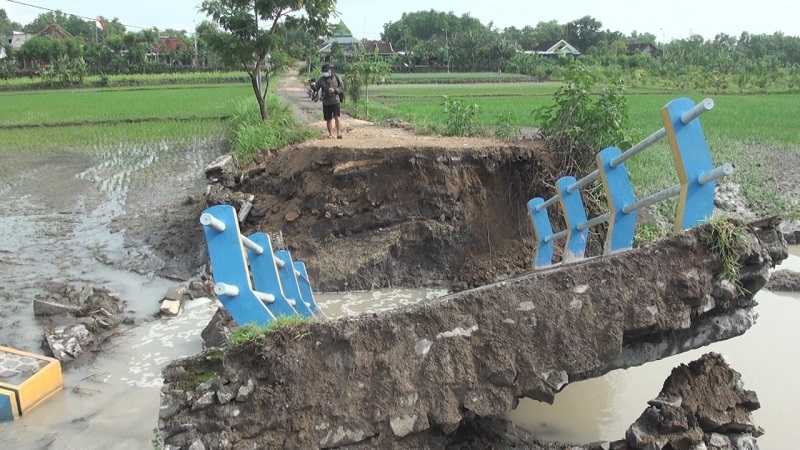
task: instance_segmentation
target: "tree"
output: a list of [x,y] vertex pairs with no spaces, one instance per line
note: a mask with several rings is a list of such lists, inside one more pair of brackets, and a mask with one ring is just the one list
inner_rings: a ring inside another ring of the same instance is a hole
[[640,33],[635,30],[634,29],[627,38],[627,44],[654,44],[657,42],[657,38],[653,33],[647,32]]
[[22,25],[16,22],[12,22],[8,17],[6,11],[0,7],[0,36],[4,36],[9,35],[14,31],[18,31],[22,29]]
[[599,45],[602,41],[602,32],[601,34],[602,23],[598,20],[590,16],[585,16],[566,24],[567,36],[566,40],[580,50],[581,52],[586,53],[591,47]]
[[391,72],[391,66],[381,58],[376,49],[374,53],[365,55],[362,51],[360,46],[358,46],[353,56],[353,60],[347,64],[347,72],[346,76],[348,83],[348,92],[354,104],[356,104],[359,98],[362,87],[365,94],[365,117],[368,121],[368,115],[369,111],[368,107],[369,99],[368,87],[372,84],[382,84],[389,76]]
[[[327,20],[334,11],[336,0],[204,0],[199,8],[224,30],[206,37],[209,45],[225,62],[233,66],[238,66],[248,73],[259,107],[262,120],[267,120],[266,97],[270,74],[278,69],[277,63],[284,58],[278,55],[287,53],[285,39],[279,28],[281,21],[288,29],[302,27],[321,36],[327,29]],[[261,75],[269,56],[271,63],[266,68],[266,83],[262,86]],[[265,27],[259,22],[267,22]]]

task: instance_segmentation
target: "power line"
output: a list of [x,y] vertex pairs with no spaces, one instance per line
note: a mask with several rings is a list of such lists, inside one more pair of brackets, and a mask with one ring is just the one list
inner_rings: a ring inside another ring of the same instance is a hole
[[[70,16],[92,21],[96,20],[99,16],[94,18],[70,13],[41,6],[31,4],[23,2],[16,0],[5,0],[9,2],[22,5],[37,9],[43,10],[51,12],[55,12]],[[127,28],[150,29],[156,27],[144,27],[119,23]]]
[[[99,16],[93,18],[76,14],[68,13],[63,11],[27,3],[16,0],[5,0],[9,2],[22,5],[37,9],[58,13],[79,18],[90,21],[95,21]],[[156,28],[155,26],[151,27],[145,27],[125,24],[118,22],[121,25],[127,28],[135,28],[144,30],[148,30]],[[248,26],[235,30],[229,30],[233,33],[253,28],[253,26]],[[210,33],[198,32],[195,28],[194,34],[212,34]]]

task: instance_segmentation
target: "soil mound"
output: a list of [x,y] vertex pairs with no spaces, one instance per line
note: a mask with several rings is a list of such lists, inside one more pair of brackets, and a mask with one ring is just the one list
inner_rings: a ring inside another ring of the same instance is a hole
[[282,150],[261,153],[237,190],[255,195],[254,206],[243,229],[245,235],[256,231],[281,232],[284,244],[293,251],[293,256],[306,262],[316,289],[328,291],[367,289],[396,286],[415,287],[451,285],[455,289],[464,289],[507,277],[531,267],[535,245],[526,203],[532,197],[553,195],[545,180],[554,180],[550,156],[541,141],[506,143],[495,140],[414,136],[404,131],[368,124],[348,131],[346,141],[317,140]]

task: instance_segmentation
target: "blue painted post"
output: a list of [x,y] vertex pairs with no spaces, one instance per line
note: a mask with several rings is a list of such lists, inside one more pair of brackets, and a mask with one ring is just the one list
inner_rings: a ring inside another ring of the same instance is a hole
[[673,156],[678,173],[681,189],[678,204],[678,210],[674,226],[674,232],[678,233],[685,229],[690,228],[704,221],[712,215],[716,181],[711,181],[704,185],[698,181],[698,177],[714,168],[708,148],[699,119],[694,119],[684,124],[680,116],[695,105],[693,101],[687,98],[679,98],[666,105],[661,111],[662,118],[667,137]]
[[284,263],[282,267],[278,266],[278,271],[283,289],[283,291],[287,298],[297,301],[296,308],[303,308],[310,313],[310,309],[305,304],[302,297],[295,272],[293,262],[289,251],[285,250],[280,250],[275,252],[275,256]]
[[576,189],[570,194],[567,189],[577,181],[573,176],[567,176],[559,179],[556,184],[559,200],[563,210],[567,224],[567,241],[564,254],[563,261],[568,262],[573,260],[582,258],[584,255],[588,237],[588,230],[578,230],[577,226],[587,221],[585,209],[580,193],[580,189]]
[[319,316],[321,313],[313,295],[305,264],[300,261],[295,261],[294,264],[295,270],[300,273],[297,277],[299,288],[301,295],[305,304],[308,305],[312,313]]
[[267,304],[267,308],[277,317],[282,316],[293,316],[298,314],[307,315],[308,309],[299,307],[295,308],[290,305],[283,291],[274,259],[270,238],[266,233],[259,232],[248,236],[251,240],[263,248],[263,252],[259,254],[250,249],[247,249],[254,286],[256,291],[262,292],[273,295],[276,298],[272,304]]
[[637,215],[636,210],[626,214],[622,211],[623,207],[636,201],[628,174],[624,162],[613,168],[611,162],[622,153],[618,147],[610,147],[603,150],[595,156],[600,175],[605,191],[610,211],[609,225],[604,248],[604,253],[608,254],[613,252],[632,248],[634,238]]
[[231,315],[238,325],[253,323],[260,325],[266,325],[274,319],[273,315],[253,293],[247,261],[242,243],[236,214],[234,208],[229,205],[217,205],[203,211],[224,225],[224,229],[219,231],[209,224],[204,224],[204,233],[207,242],[213,277],[216,283],[223,283],[237,287],[239,292],[237,296],[221,295],[217,296],[221,303]]
[[555,241],[546,242],[547,238],[553,235],[552,228],[547,211],[547,208],[543,206],[545,202],[542,198],[537,197],[530,200],[527,204],[532,220],[534,230],[538,245],[534,257],[534,267],[538,268],[551,265],[554,255]]

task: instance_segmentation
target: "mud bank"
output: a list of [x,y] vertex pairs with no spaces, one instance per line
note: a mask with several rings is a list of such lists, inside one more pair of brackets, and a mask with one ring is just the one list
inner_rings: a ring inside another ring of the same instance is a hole
[[635,365],[667,355],[673,347],[651,348],[646,345],[672,335],[682,342],[677,349],[694,348],[744,333],[753,323],[753,295],[767,282],[770,268],[787,257],[786,245],[773,222],[766,221],[749,228],[750,249],[739,254],[743,266],[737,284],[719,278],[722,260],[707,247],[707,227],[696,229],[651,246],[526,275],[384,314],[341,319],[279,330],[262,340],[176,362],[166,368],[159,428],[167,444],[187,448],[197,441],[214,448],[443,448],[438,437],[450,434],[475,417],[500,417],[513,409],[521,396],[548,402],[569,382],[612,369],[619,361]]
[[[500,280],[531,267],[535,245],[526,203],[532,197],[553,193],[542,180],[552,179],[550,157],[539,142],[511,144],[488,140],[416,137],[412,142],[404,141],[404,147],[388,149],[371,146],[369,142],[347,143],[348,147],[332,147],[319,140],[278,152],[264,152],[234,190],[255,196],[254,205],[243,232],[266,231],[273,233],[282,232],[284,241],[296,257],[305,261],[317,290],[330,291],[369,289],[398,286],[409,287],[431,287],[452,286],[458,290]],[[211,202],[229,202],[228,193],[216,194]]]

